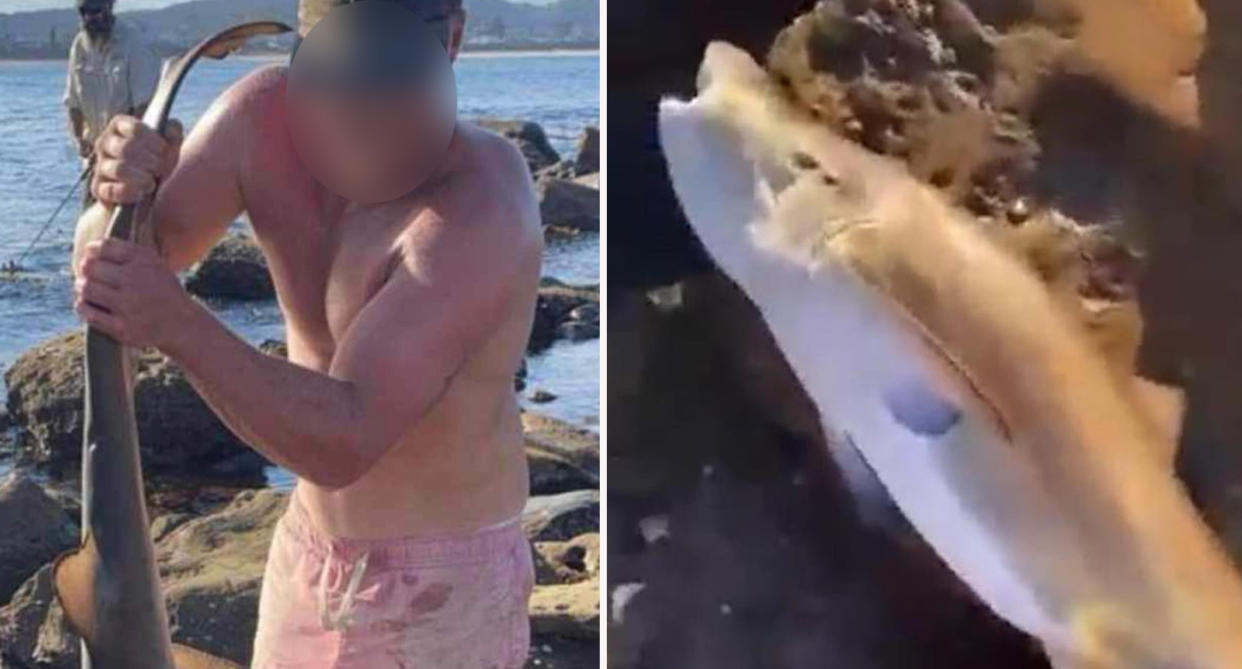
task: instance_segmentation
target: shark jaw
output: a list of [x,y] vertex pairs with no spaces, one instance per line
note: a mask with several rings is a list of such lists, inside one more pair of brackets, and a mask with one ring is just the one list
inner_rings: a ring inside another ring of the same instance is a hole
[[660,109],[661,138],[672,182],[685,214],[708,252],[757,305],[782,351],[819,410],[827,431],[846,434],[893,501],[945,562],[998,614],[1042,641],[1059,666],[1224,669],[1242,664],[1242,584],[1166,466],[1151,455],[1153,438],[1080,330],[1065,318],[1036,278],[900,166],[866,152],[791,109],[750,56],[726,44],[709,45],[694,101],[665,100]]

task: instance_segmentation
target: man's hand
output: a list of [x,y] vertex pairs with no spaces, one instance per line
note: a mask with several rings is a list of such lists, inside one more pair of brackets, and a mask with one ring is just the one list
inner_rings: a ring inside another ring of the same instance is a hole
[[109,206],[135,203],[154,191],[157,183],[169,175],[177,164],[184,131],[178,122],[171,121],[163,137],[132,116],[120,115],[113,118],[95,144],[96,167],[92,181],[92,192],[99,201]]
[[155,249],[120,240],[106,239],[89,243],[85,248],[82,261],[77,269],[75,310],[89,324],[110,335],[127,346],[165,348],[177,338],[177,327],[186,323],[195,304]]

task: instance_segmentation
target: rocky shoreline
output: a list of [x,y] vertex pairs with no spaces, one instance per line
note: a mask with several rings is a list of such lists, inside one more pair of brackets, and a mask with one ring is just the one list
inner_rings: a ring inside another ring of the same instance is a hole
[[[136,354],[135,395],[153,538],[174,639],[244,664],[249,661],[264,563],[273,528],[287,504],[289,491],[265,488],[267,462],[232,435],[195,392],[177,365],[156,351]],[[78,476],[82,433],[83,335],[73,331],[42,342],[19,356],[4,374],[8,390],[0,455],[11,460],[14,471],[0,482],[0,517],[11,519],[0,542],[0,668],[58,669],[79,666],[79,645],[66,629],[50,583],[50,561],[77,542],[80,507]],[[597,667],[599,654],[599,435],[545,415],[523,414],[532,496],[522,519],[539,573],[530,606],[533,640],[528,666],[546,669]],[[533,122],[483,122],[521,147],[537,182],[548,241],[599,232],[598,130],[584,131],[576,158],[563,161]],[[221,241],[186,278],[187,290],[213,304],[274,299],[271,279],[259,247],[249,234],[233,234]],[[549,276],[541,284],[529,352],[536,356],[560,340],[581,341],[599,337],[599,286],[572,286]],[[271,355],[284,355],[284,342],[268,341],[260,348]]]
[[[152,536],[156,543],[156,557],[175,640],[243,664],[249,661],[265,560],[274,527],[287,505],[289,492],[263,489],[242,491],[215,511],[197,516],[181,512],[162,513],[153,505]],[[538,570],[530,607],[533,640],[530,666],[577,668],[597,665],[599,626],[599,501],[598,478],[551,454],[529,446],[533,493],[522,519]],[[25,473],[16,471],[0,484],[0,516],[17,519],[0,543],[0,614],[0,666],[17,668],[68,669],[80,666],[79,645],[64,626],[63,613],[54,601],[50,581],[50,562],[77,542],[76,514]],[[538,494],[547,490],[568,490],[554,494]]]

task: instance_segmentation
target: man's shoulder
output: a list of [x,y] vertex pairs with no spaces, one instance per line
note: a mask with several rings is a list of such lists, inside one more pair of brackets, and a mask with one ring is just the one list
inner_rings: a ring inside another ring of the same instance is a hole
[[500,136],[462,124],[455,141],[458,145],[450,168],[432,196],[433,205],[420,205],[408,229],[409,239],[417,246],[439,246],[451,249],[475,248],[485,255],[484,247],[503,248],[512,253],[526,248],[538,253],[542,241],[537,204],[525,160],[512,144]]
[[500,135],[463,121],[459,125],[457,140],[460,145],[455,173],[459,188],[478,196],[471,199],[475,206],[485,207],[490,204],[509,212],[525,209],[535,201],[532,177],[524,157],[514,144]]
[[240,102],[253,102],[271,99],[283,93],[286,77],[287,68],[277,63],[260,67],[245,75],[235,83],[224,94]]
[[285,67],[273,65],[259,68],[245,75],[222,93],[215,103],[227,111],[227,117],[238,119],[274,118],[275,105],[283,95],[285,78]]
[[473,155],[481,159],[481,167],[488,168],[496,171],[497,175],[513,178],[527,178],[529,174],[524,157],[516,145],[498,133],[468,121],[459,121],[459,133],[472,150]]
[[69,53],[71,61],[80,57],[86,41],[86,33],[82,30],[78,30],[71,42]]

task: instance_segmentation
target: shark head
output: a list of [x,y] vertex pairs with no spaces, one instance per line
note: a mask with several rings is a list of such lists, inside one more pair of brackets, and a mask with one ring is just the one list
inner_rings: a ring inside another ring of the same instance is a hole
[[723,270],[744,285],[755,270],[752,262],[755,246],[777,253],[793,254],[791,259],[816,264],[807,254],[821,254],[836,235],[876,220],[875,209],[893,195],[874,188],[884,179],[864,178],[865,172],[875,169],[877,159],[844,139],[826,132],[811,142],[782,122],[789,113],[768,77],[746,52],[724,43],[709,44],[698,78],[700,95],[691,101],[665,99],[660,106],[660,137],[674,188],[694,231]]

